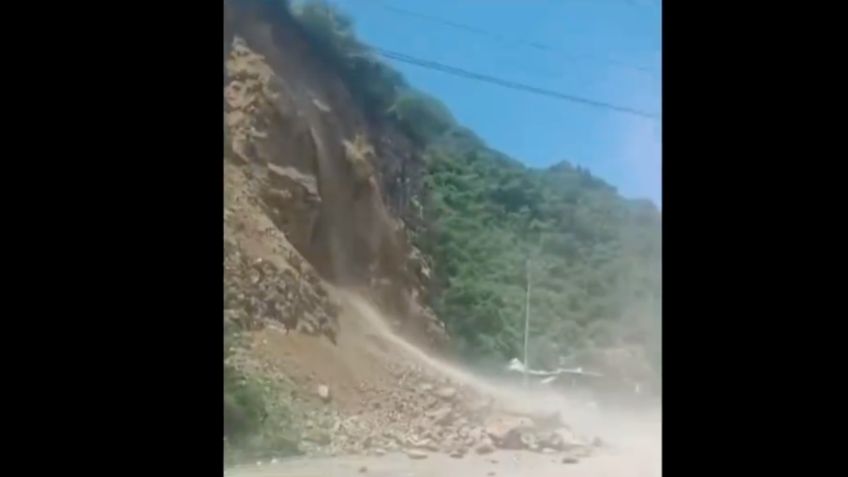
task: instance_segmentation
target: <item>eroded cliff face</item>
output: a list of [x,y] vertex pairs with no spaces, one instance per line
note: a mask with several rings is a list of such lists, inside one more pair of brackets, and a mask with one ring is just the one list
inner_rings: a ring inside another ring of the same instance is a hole
[[[423,303],[428,290],[429,270],[426,259],[410,243],[408,233],[416,215],[410,204],[419,191],[421,164],[413,148],[404,137],[364,116],[346,87],[330,67],[313,54],[298,27],[285,10],[271,2],[234,0],[225,2],[224,83],[225,107],[225,176],[239,175],[239,181],[226,181],[229,188],[239,188],[247,205],[238,211],[225,211],[225,227],[233,237],[264,236],[266,241],[286,242],[288,248],[266,252],[283,261],[300,260],[323,279],[338,285],[355,288],[373,297],[406,335],[424,344],[438,346],[446,341],[444,326]],[[232,225],[244,221],[244,214],[262,215],[274,230],[247,232]],[[342,324],[317,323],[309,328],[325,328],[344,333]]]

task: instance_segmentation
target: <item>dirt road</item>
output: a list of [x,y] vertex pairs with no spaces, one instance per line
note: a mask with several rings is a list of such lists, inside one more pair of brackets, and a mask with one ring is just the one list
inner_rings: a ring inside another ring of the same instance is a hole
[[563,477],[661,477],[659,455],[625,455],[612,452],[599,454],[576,463],[562,463],[563,457],[520,451],[499,451],[488,455],[468,455],[461,459],[454,459],[442,454],[430,454],[426,459],[414,460],[403,454],[393,454],[377,457],[300,458],[269,464],[246,466],[229,470],[225,475],[231,477],[335,477],[358,476],[389,477],[489,477],[494,476]]

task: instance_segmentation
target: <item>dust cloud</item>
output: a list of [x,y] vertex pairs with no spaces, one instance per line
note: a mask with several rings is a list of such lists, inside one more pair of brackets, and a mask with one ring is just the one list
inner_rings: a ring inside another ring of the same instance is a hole
[[654,477],[661,475],[662,412],[660,404],[644,405],[621,403],[614,407],[598,407],[584,400],[569,397],[545,387],[527,387],[511,382],[483,378],[466,369],[432,356],[392,331],[386,319],[380,311],[366,300],[349,291],[339,291],[339,296],[345,304],[386,340],[405,352],[421,364],[461,385],[470,387],[479,393],[494,400],[494,404],[499,411],[519,414],[545,416],[557,413],[565,423],[578,433],[600,437],[610,452],[603,459],[616,469],[605,475],[625,476],[646,475]]

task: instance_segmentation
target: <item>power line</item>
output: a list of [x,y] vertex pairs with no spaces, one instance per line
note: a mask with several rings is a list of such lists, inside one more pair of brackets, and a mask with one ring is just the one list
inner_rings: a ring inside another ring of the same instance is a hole
[[437,23],[456,29],[484,36],[488,36],[503,41],[504,39],[502,36],[479,28],[454,22],[437,17],[408,10],[388,5],[382,2],[378,2],[386,10],[399,14],[417,18],[427,21]]
[[649,68],[613,59],[586,54],[575,55],[553,46],[538,42],[507,38],[503,35],[465,24],[455,22],[438,17],[396,7],[379,0],[369,0],[379,4],[384,9],[393,13],[436,23],[459,30],[491,38],[499,41],[520,44],[538,50],[556,54],[578,61],[582,59],[604,63],[622,68],[634,70],[653,76],[654,72]]
[[376,52],[389,59],[395,60],[466,78],[490,83],[509,88],[533,93],[554,98],[612,110],[618,112],[630,114],[655,120],[659,118],[659,114],[590,99],[536,87],[470,71],[430,60],[418,58],[402,53],[384,49],[371,45],[367,45]]
[[[390,12],[440,24],[462,31],[486,37],[502,43],[510,43],[511,40],[496,33],[493,33],[473,26],[461,24],[426,14],[415,12],[392,6],[378,0],[369,0],[379,4],[384,9]],[[572,55],[565,53],[556,51],[544,45],[533,42],[526,42],[519,40],[519,44],[523,44],[532,48],[561,54],[576,62],[578,59]],[[528,67],[525,63],[517,65],[526,70],[535,70],[538,72],[537,68]],[[582,77],[578,69],[577,71],[578,77]],[[552,76],[549,72],[545,76]],[[559,73],[553,76],[561,76]]]

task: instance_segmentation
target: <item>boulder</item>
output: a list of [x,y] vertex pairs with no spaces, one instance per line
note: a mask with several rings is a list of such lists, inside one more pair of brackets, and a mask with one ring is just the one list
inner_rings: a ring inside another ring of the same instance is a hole
[[467,451],[466,449],[462,448],[457,448],[450,452],[449,456],[453,458],[458,458],[456,459],[462,458],[464,457]]
[[331,399],[330,390],[328,386],[324,384],[322,384],[318,386],[317,392],[322,401],[327,402]]
[[428,455],[426,452],[416,449],[407,449],[405,452],[408,457],[412,459],[424,459],[428,457]]
[[477,454],[488,454],[494,452],[494,447],[490,439],[484,438],[478,445],[475,449]]
[[522,433],[533,429],[534,425],[531,419],[524,417],[517,417],[505,416],[490,420],[487,424],[485,429],[486,433],[492,440],[497,447],[507,449],[520,449],[526,446],[522,439]]
[[450,400],[456,397],[457,392],[455,388],[451,387],[443,387],[436,391],[436,395],[441,399]]
[[308,442],[311,442],[320,445],[327,445],[331,443],[331,436],[327,433],[323,431],[319,430],[311,430],[303,434],[303,439]]
[[535,434],[531,432],[521,432],[519,440],[523,448],[531,450],[537,450],[539,447],[537,440],[537,438]]
[[434,423],[440,425],[448,424],[451,420],[451,415],[453,411],[450,406],[444,406],[435,410],[426,412],[427,417],[433,420]]

